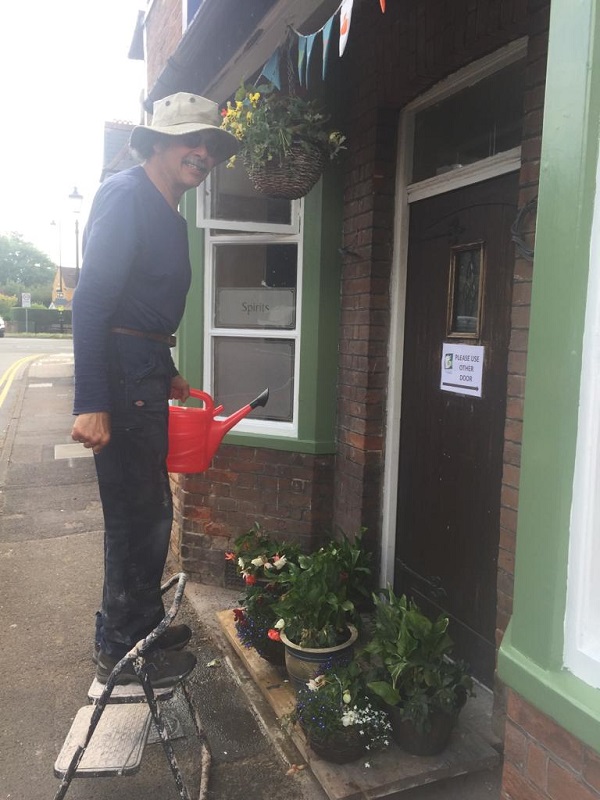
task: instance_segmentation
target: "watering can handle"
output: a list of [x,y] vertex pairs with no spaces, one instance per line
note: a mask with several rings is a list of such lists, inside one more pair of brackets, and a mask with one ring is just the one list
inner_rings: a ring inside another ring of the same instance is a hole
[[190,388],[190,397],[202,400],[204,403],[206,408],[212,411],[214,406],[214,402],[212,397],[207,393],[197,389]]

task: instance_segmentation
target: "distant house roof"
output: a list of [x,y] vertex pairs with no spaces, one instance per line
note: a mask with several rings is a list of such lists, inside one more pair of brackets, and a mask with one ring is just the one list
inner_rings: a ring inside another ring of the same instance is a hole
[[130,167],[137,163],[130,152],[128,144],[130,135],[134,125],[133,123],[116,121],[104,123],[104,149],[103,166],[100,181],[102,182],[108,177],[114,174]]
[[76,285],[75,278],[76,280],[76,268],[62,266],[60,269],[61,273],[63,286],[70,289],[74,289]]

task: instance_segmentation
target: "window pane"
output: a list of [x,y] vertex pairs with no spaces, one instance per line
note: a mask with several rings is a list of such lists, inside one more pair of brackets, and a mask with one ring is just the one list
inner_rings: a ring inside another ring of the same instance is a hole
[[480,327],[480,315],[482,252],[482,244],[478,243],[464,247],[453,248],[452,255],[450,291],[450,317],[448,334],[462,334],[466,336],[478,336]]
[[417,114],[415,120],[415,140],[412,182],[417,182],[467,165],[519,146],[521,142],[522,104],[524,77],[524,60],[489,77],[437,104]]
[[295,341],[257,338],[238,338],[216,337],[213,341],[214,350],[215,402],[224,406],[224,414],[228,415],[247,404],[268,387],[270,392],[269,400],[265,408],[257,408],[251,412],[250,418],[291,422],[293,415],[294,371]]
[[268,328],[291,329],[295,328],[296,310],[297,244],[228,244],[215,246],[215,283],[214,326],[232,328]]
[[211,213],[211,219],[227,221],[237,221],[291,225],[291,201],[287,200],[269,198],[257,192],[250,183],[242,164],[238,161],[233,168],[227,167],[226,162],[220,165],[212,172]]

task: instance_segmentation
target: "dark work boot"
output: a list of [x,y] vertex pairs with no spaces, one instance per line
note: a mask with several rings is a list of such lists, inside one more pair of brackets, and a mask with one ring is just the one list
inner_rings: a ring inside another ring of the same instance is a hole
[[[189,651],[175,652],[156,649],[144,656],[148,676],[154,688],[162,688],[174,685],[190,674],[196,665],[196,656]],[[100,684],[105,684],[114,668],[120,659],[106,654],[100,649],[97,661],[96,677]],[[134,671],[133,664],[129,663],[121,672],[116,681],[117,686],[140,681]]]
[[[179,625],[171,625],[166,630],[158,639],[153,648],[165,650],[175,651],[183,649],[191,639],[192,633],[191,629],[185,624]],[[100,644],[97,639],[94,644],[92,659],[96,665],[98,662],[98,654],[100,650]]]

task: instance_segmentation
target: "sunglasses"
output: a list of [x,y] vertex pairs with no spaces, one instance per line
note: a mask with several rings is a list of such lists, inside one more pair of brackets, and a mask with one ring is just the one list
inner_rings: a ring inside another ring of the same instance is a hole
[[185,134],[183,134],[177,137],[180,142],[186,147],[193,149],[197,148],[201,146],[205,146],[209,152],[213,153],[218,148],[217,139],[218,138],[213,132],[207,131],[199,131]]

